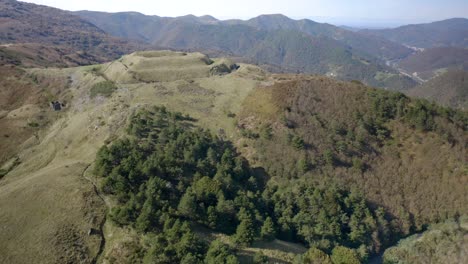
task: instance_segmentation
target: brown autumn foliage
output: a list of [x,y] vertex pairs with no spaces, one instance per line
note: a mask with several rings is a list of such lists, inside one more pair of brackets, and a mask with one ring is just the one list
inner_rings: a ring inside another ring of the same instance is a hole
[[421,230],[426,224],[468,212],[468,199],[466,195],[468,178],[466,147],[468,140],[466,112],[455,111],[432,104],[426,101],[411,99],[399,93],[392,93],[363,86],[357,82],[353,83],[340,82],[323,77],[298,77],[276,76],[277,84],[259,88],[246,100],[243,111],[239,116],[238,127],[245,137],[249,137],[250,159],[265,167],[270,176],[280,181],[296,178],[321,184],[336,182],[350,188],[360,189],[368,199],[377,206],[384,206],[394,227],[402,234],[408,234],[416,230]]
[[440,75],[421,85],[409,90],[407,93],[408,95],[428,99],[443,105],[466,110],[468,109],[468,71],[458,70],[450,70]]
[[428,80],[436,76],[437,70],[444,69],[455,69],[468,70],[468,50],[464,48],[450,47],[437,47],[418,52],[402,60],[399,64],[401,68],[410,73],[416,72],[420,78]]
[[[112,37],[94,25],[66,11],[54,8],[22,2],[10,0],[0,1],[0,44],[6,45],[13,44],[36,43],[31,46],[23,47],[20,51],[27,54],[32,54],[37,60],[48,60],[48,53],[55,57],[59,54],[63,57],[58,59],[52,59],[56,63],[60,62],[61,60],[71,62],[75,60],[78,62],[83,61],[95,62],[97,61],[102,62],[117,58],[122,55],[143,47],[144,45],[137,44],[133,42]],[[39,50],[33,46],[39,44],[49,46],[49,48]],[[39,51],[43,52],[42,57],[37,54]],[[50,49],[51,46],[60,50]]]

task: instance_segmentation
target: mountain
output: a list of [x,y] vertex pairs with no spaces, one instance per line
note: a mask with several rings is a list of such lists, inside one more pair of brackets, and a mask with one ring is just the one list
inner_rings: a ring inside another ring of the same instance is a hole
[[66,46],[52,46],[47,44],[33,43],[20,43],[16,44],[10,44],[0,45],[0,64],[11,64],[26,67],[71,67],[81,65],[88,65],[108,60],[108,57],[99,55],[99,52],[94,53],[90,53],[83,51],[77,51],[75,48]]
[[397,65],[407,73],[412,74],[425,81],[429,80],[444,71],[451,69],[455,69],[468,70],[468,49],[463,48],[445,47],[440,47],[438,48],[432,48],[417,52],[406,58],[397,62]]
[[464,18],[454,18],[441,21],[423,24],[408,25],[392,29],[372,30],[364,30],[360,32],[368,34],[382,37],[395,42],[413,47],[422,48],[445,47],[459,47],[468,48],[468,19]]
[[[291,263],[296,259],[351,259],[356,262],[362,262],[392,246],[401,238],[423,231],[429,224],[466,214],[468,201],[465,194],[467,125],[466,112],[451,109],[393,92],[368,87],[358,82],[345,82],[326,77],[289,74],[271,74],[254,65],[234,63],[228,59],[212,59],[200,53],[161,51],[134,52],[106,64],[63,69],[51,68],[22,68],[12,65],[1,65],[0,123],[2,127],[0,138],[0,226],[9,227],[0,229],[0,262],[11,263],[117,263],[162,262],[169,263],[219,263],[226,260],[250,263],[254,261]],[[51,101],[61,103],[59,112],[50,106]]]
[[[410,99],[402,94],[370,89],[358,83],[343,83],[321,77],[311,78],[295,78],[281,75],[281,81],[254,91],[245,100],[238,122],[239,126],[245,130],[244,135],[251,138],[247,143],[246,152],[265,169],[267,173],[283,179],[284,183],[296,179],[307,181],[330,179],[330,183],[337,181],[346,186],[365,191],[365,196],[374,203],[384,207],[389,213],[397,218],[395,223],[403,233],[421,228],[424,222],[433,222],[440,211],[451,210],[449,204],[458,204],[462,196],[455,195],[448,189],[436,185],[442,175],[448,181],[455,180],[448,185],[457,185],[455,178],[466,178],[466,166],[460,165],[466,161],[466,150],[464,146],[441,139],[455,132],[460,143],[466,141],[466,113],[459,111],[460,119],[453,117],[443,121],[439,118],[443,116],[445,111],[453,111],[438,106],[434,108],[427,101]],[[443,169],[430,172],[429,167],[443,160],[460,162],[453,171]],[[427,205],[442,197],[444,206],[438,208]],[[429,190],[434,190],[438,198],[432,197]],[[459,208],[462,215],[467,210]],[[418,138],[422,141],[413,145]],[[465,130],[458,135],[458,129]],[[284,212],[282,207],[276,212]],[[282,181],[278,180],[280,187]]]
[[168,47],[185,50],[206,50],[227,52],[229,54],[245,57],[248,62],[278,66],[282,71],[324,74],[346,80],[361,80],[370,85],[399,90],[407,89],[414,86],[415,82],[409,78],[401,75],[390,67],[379,64],[377,60],[363,54],[361,56],[343,44],[331,38],[324,36],[313,37],[307,34],[295,31],[281,30],[267,31],[259,30],[243,25],[233,25],[229,26],[217,25],[197,25],[182,27],[168,35],[162,41],[158,42],[159,46]]
[[[432,49],[417,54],[435,58],[428,70],[437,72],[437,77],[414,89],[415,82],[390,67],[416,51],[365,33],[355,33],[307,20],[295,21],[281,15],[266,15],[246,21],[238,20],[220,21],[210,16],[169,18],[142,16],[137,13],[99,14],[94,23],[68,12],[14,1],[0,0],[0,253],[0,263],[359,263],[373,263],[380,255],[388,262],[434,263],[439,262],[464,263],[463,247],[468,213],[467,180],[468,113],[464,109],[466,94],[466,71],[440,68],[458,64],[459,50]],[[446,104],[410,97],[402,93],[371,87],[358,80],[374,85],[400,90]],[[146,50],[120,55],[149,45],[183,50]],[[219,57],[213,58],[191,50],[205,50]],[[330,76],[296,74],[301,72],[319,73]],[[442,56],[451,53],[452,64]],[[94,61],[107,61],[101,64],[87,65]],[[281,73],[269,73],[267,66]],[[79,12],[94,17],[94,12]]]
[[392,60],[404,57],[411,54],[411,50],[405,47],[378,37],[370,36],[350,31],[325,23],[318,23],[308,19],[294,20],[282,15],[263,15],[244,22],[240,21],[237,23],[242,23],[259,29],[268,30],[273,30],[282,29],[302,32],[314,36],[325,36],[336,40],[360,52],[385,60]]
[[370,85],[398,90],[404,90],[415,86],[416,82],[385,65],[382,60],[391,59],[401,59],[413,51],[405,47],[376,37],[344,30],[331,25],[318,23],[308,20],[297,21],[281,15],[265,15],[247,21],[237,20],[220,21],[210,17],[201,17],[189,16],[173,18],[165,18],[154,16],[147,16],[136,13],[119,13],[113,14],[97,12],[82,11],[75,13],[114,35],[121,37],[128,37],[148,42],[160,47],[182,50],[196,50],[218,55],[229,55],[235,57],[242,57],[244,61],[269,65],[282,71],[324,74],[347,80],[360,80]]
[[453,108],[468,109],[468,72],[465,70],[458,70],[454,69],[443,73],[423,84],[407,91],[407,95],[418,97],[425,98],[443,105],[453,107]]
[[30,52],[43,51],[43,59],[48,57],[48,49],[38,50],[33,46],[28,46],[22,44],[28,44],[33,43],[56,48],[62,57],[68,56],[73,57],[79,56],[87,57],[89,62],[100,62],[116,58],[135,49],[142,49],[143,45],[138,44],[110,36],[102,30],[90,23],[68,12],[45,6],[10,0],[0,0],[0,43],[7,47],[19,44],[23,45],[20,49],[27,50],[26,53]]
[[199,25],[209,24],[224,25],[245,25],[260,30],[270,31],[275,30],[286,30],[303,32],[313,36],[326,36],[342,42],[342,43],[362,52],[371,55],[391,60],[404,57],[411,53],[411,50],[405,47],[378,37],[370,36],[345,30],[329,24],[318,23],[307,19],[299,20],[294,20],[280,14],[270,15],[263,15],[246,21],[242,20],[231,20],[221,21],[211,17],[200,17],[190,16],[171,18],[166,18],[155,16],[148,16],[141,14],[132,12],[116,13],[108,13],[84,11],[80,11],[75,13],[84,18],[113,35],[121,37],[131,36],[133,38],[147,41],[151,43],[158,44],[165,36],[178,27],[184,26],[184,23]]
[[217,24],[219,21],[212,17],[208,16],[198,17],[191,15],[183,16],[174,18],[144,15],[136,12],[126,12],[112,13],[89,11],[77,11],[75,14],[105,30],[105,31],[114,36],[128,39],[132,39],[149,43],[154,43],[164,36],[184,25]]

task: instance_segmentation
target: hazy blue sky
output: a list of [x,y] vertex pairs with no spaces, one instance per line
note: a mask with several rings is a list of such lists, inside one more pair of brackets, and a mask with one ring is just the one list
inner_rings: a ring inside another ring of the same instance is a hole
[[121,11],[137,11],[148,15],[171,16],[179,16],[188,14],[201,15],[209,14],[221,19],[228,18],[250,18],[262,14],[281,13],[293,18],[311,18],[317,20],[329,21],[337,24],[346,23],[351,25],[356,23],[395,24],[425,22],[455,17],[468,17],[468,0],[280,0],[233,0],[227,1],[213,0],[92,0],[26,0],[26,2],[32,2],[69,10],[86,10],[116,12]]

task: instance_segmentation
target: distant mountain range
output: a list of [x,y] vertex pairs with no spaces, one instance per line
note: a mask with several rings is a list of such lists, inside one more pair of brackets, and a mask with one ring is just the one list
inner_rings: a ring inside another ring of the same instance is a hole
[[[124,54],[143,49],[170,49],[190,51],[201,51],[210,55],[232,57],[239,61],[258,64],[272,71],[319,74],[331,76],[343,80],[358,80],[369,85],[395,90],[406,91],[448,69],[466,69],[466,41],[468,34],[467,19],[453,19],[427,24],[411,25],[394,29],[353,31],[323,23],[318,23],[308,19],[294,20],[279,14],[258,16],[249,20],[219,20],[211,16],[200,17],[189,15],[175,18],[143,15],[135,12],[110,13],[87,11],[70,12],[48,7],[10,0],[0,0],[0,59],[6,62],[34,66],[49,65],[70,66],[97,63],[117,58]],[[422,51],[418,48],[438,47]]]
[[324,24],[305,19],[301,20],[294,20],[282,15],[264,15],[248,20],[218,20],[210,16],[197,17],[192,15],[172,18],[149,16],[134,12],[112,13],[81,11],[75,13],[113,35],[117,37],[133,39],[156,46],[182,50],[195,50],[213,54],[226,54],[236,57],[241,57],[252,63],[272,65],[281,71],[323,74],[347,80],[357,79],[371,85],[396,89],[406,89],[417,85],[414,81],[384,64],[385,60],[395,60],[403,58],[411,54],[413,50],[382,38],[349,31],[329,24]]
[[[183,28],[202,31],[211,27],[216,26],[219,31],[223,30],[228,31],[234,30],[242,31],[247,34],[251,35],[252,28],[258,31],[273,31],[278,30],[303,32],[313,37],[324,36],[333,39],[354,49],[363,53],[381,58],[395,59],[404,57],[411,53],[411,50],[403,46],[378,37],[372,36],[365,34],[352,32],[329,24],[315,22],[307,19],[299,20],[294,20],[280,14],[268,15],[263,15],[247,20],[218,20],[210,16],[197,17],[192,15],[172,18],[153,16],[149,16],[134,12],[113,13],[109,13],[86,11],[80,11],[75,13],[111,34],[115,36],[143,41],[153,44],[167,44],[169,39],[185,29]],[[248,26],[249,30],[242,26]]]
[[468,48],[468,19],[462,18],[455,18],[426,24],[407,25],[393,29],[373,30],[364,30],[360,32],[371,35],[383,37],[389,40],[402,44],[414,47],[422,48],[445,47],[447,46],[452,47],[461,47]]

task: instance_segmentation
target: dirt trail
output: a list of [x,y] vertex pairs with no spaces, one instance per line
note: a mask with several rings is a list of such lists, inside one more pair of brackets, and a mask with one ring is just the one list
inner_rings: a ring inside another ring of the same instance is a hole
[[[92,261],[92,263],[96,264],[98,260],[103,253],[105,248],[106,240],[104,233],[104,226],[107,220],[107,209],[106,212],[100,224],[99,225],[99,231],[98,233],[101,238],[101,243],[100,243],[98,251],[96,255]],[[86,176],[86,174],[88,170],[91,166],[93,164],[88,164],[83,171],[82,176],[82,177],[88,181],[93,185],[93,189],[95,193],[103,202],[108,209],[109,205],[104,198],[100,192],[95,181]]]

